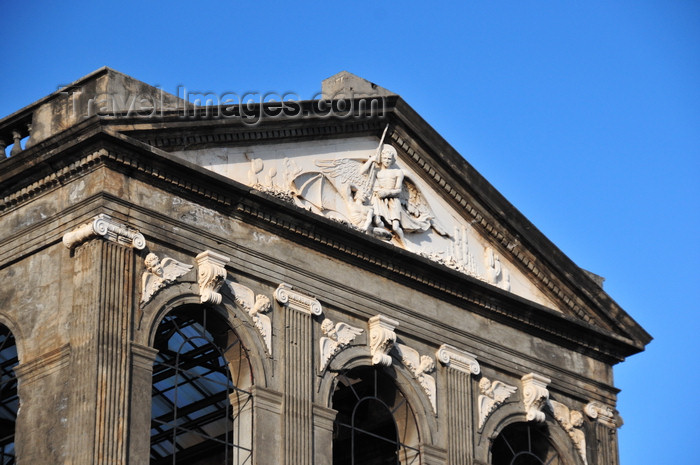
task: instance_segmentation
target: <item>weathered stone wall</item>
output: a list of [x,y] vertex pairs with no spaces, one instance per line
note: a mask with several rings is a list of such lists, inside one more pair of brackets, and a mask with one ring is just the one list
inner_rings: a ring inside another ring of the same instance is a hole
[[[330,464],[333,410],[331,403],[334,371],[353,364],[371,364],[369,319],[379,314],[395,320],[396,347],[389,353],[397,380],[416,413],[425,464],[467,464],[488,454],[488,440],[510,421],[525,418],[522,377],[532,372],[547,377],[550,398],[580,412],[591,399],[614,406],[615,396],[610,365],[582,353],[485,317],[439,293],[419,290],[390,273],[379,274],[370,268],[300,242],[282,231],[255,225],[232,206],[201,202],[178,191],[169,191],[103,165],[2,216],[4,233],[0,247],[0,313],[10,322],[20,348],[20,395],[22,404],[17,431],[17,448],[21,463],[60,463],[85,464],[147,463],[150,425],[150,372],[153,358],[151,330],[170,308],[199,301],[200,284],[194,271],[157,293],[142,309],[139,305],[145,254],[151,252],[196,266],[195,256],[208,249],[229,257],[225,278],[271,298],[271,353],[250,315],[237,304],[231,290],[223,286],[220,308],[249,350],[254,375],[255,463]],[[90,220],[99,212],[144,234],[147,246],[143,251],[94,236],[70,250],[59,241],[63,234]],[[328,367],[322,371],[320,339],[327,336],[320,325],[325,318],[363,330],[348,346],[332,356]],[[610,430],[585,417],[584,425],[590,465],[612,464],[616,453]],[[488,416],[479,411],[480,382],[484,378],[518,388]],[[480,372],[467,372],[439,363],[436,353],[444,343],[475,356]],[[297,310],[275,300],[275,291],[282,282],[321,305],[322,315]],[[415,371],[397,351],[412,353],[433,358],[435,371]],[[545,422],[560,433],[563,447],[581,460],[561,423],[545,408]],[[435,392],[431,394],[420,381],[427,375],[434,380]],[[29,246],[20,248],[23,238]]]

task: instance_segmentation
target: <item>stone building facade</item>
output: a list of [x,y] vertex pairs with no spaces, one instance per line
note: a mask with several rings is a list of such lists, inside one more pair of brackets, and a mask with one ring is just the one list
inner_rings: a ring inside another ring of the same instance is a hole
[[196,106],[105,67],[0,121],[0,143],[7,157],[0,161],[0,326],[2,464],[318,464],[520,465],[525,464],[618,465],[615,364],[644,349],[651,337],[602,290],[602,279],[579,268],[538,231],[397,95],[345,72],[323,81],[324,101]]

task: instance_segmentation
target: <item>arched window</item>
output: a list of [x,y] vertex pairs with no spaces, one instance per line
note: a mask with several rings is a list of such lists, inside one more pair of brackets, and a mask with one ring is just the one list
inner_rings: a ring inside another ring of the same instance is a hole
[[19,406],[19,400],[17,390],[17,380],[14,369],[18,362],[17,350],[14,337],[8,328],[0,324],[0,465],[9,465],[15,463],[15,426],[17,414]]
[[371,367],[359,367],[340,374],[337,379],[332,401],[334,409],[338,411],[334,425],[333,454],[333,465],[420,465],[420,456],[418,448],[419,438],[415,417],[406,399],[390,377],[379,369]]
[[498,435],[492,446],[492,465],[565,465],[558,453],[549,440],[546,428],[532,423],[516,423],[508,426]]
[[154,364],[152,390],[151,465],[205,465],[224,464],[245,465],[252,464],[252,375],[246,353],[238,337],[225,320],[213,310],[200,306],[178,308],[164,317],[157,330],[154,346],[159,352]]

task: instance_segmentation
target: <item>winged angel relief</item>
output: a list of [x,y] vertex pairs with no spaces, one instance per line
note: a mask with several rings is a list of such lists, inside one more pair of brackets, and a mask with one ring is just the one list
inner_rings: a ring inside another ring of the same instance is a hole
[[327,217],[348,223],[364,231],[386,240],[397,239],[403,247],[407,246],[403,233],[423,232],[431,229],[443,236],[450,236],[437,221],[434,214],[427,201],[416,185],[396,163],[397,151],[390,145],[383,145],[386,130],[375,153],[366,160],[345,158],[341,159],[315,161],[321,171],[304,173],[293,179],[293,186],[297,200],[304,206]]

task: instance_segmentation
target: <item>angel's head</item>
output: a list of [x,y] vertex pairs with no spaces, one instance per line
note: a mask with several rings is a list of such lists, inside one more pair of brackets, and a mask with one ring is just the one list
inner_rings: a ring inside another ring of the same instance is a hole
[[326,318],[327,319],[324,319],[321,325],[321,328],[324,334],[328,334],[329,333],[334,329],[334,325],[332,321],[330,319]]
[[479,385],[480,390],[482,393],[486,393],[491,386],[491,384],[490,380],[484,377],[480,380]]
[[381,152],[380,157],[380,163],[384,168],[388,168],[392,166],[395,162],[397,153],[395,148],[390,145],[385,145]]
[[149,253],[144,260],[144,264],[147,270],[154,272],[154,268],[158,266],[159,262],[159,259],[157,255],[153,253]]

